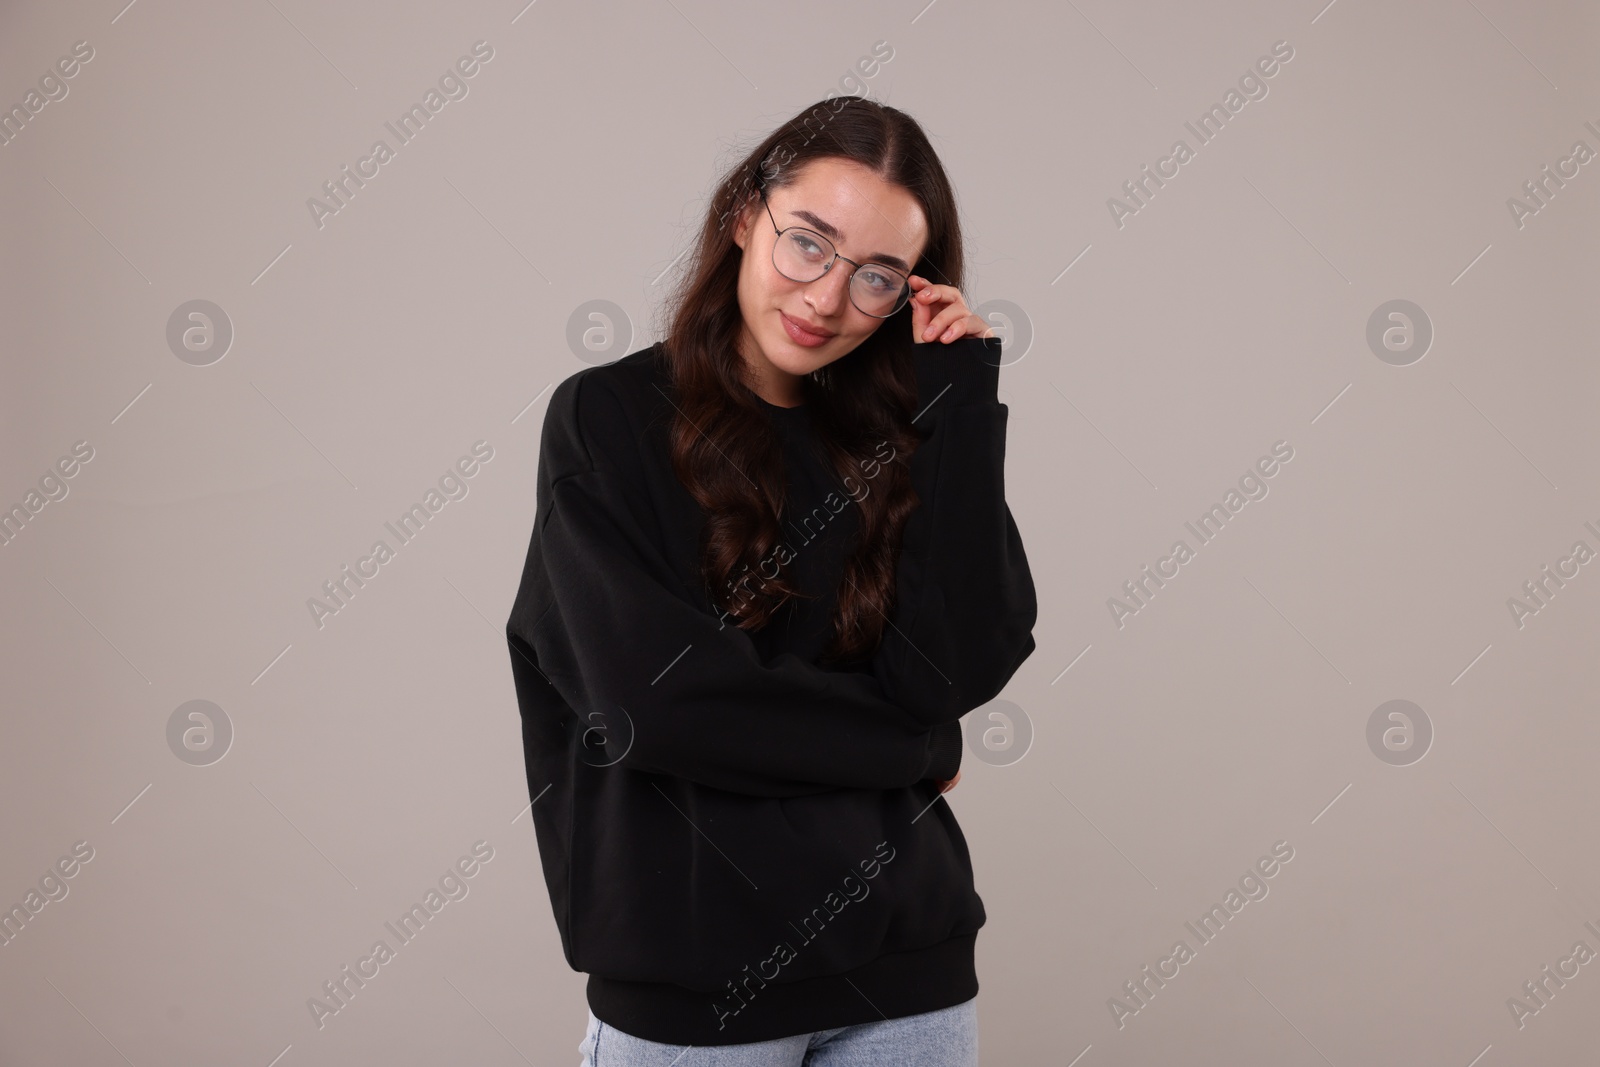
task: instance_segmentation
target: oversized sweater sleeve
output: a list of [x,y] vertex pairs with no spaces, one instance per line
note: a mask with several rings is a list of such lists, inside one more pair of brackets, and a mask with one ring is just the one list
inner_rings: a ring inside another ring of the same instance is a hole
[[554,706],[533,688],[551,686],[584,727],[582,738],[588,763],[674,775],[720,789],[764,797],[798,796],[839,788],[894,788],[953,775],[961,756],[959,726],[931,729],[882,696],[874,678],[831,673],[788,653],[763,662],[747,632],[703,610],[691,599],[658,542],[659,525],[640,495],[639,450],[615,396],[586,370],[565,380],[552,395],[541,442],[535,527],[520,587],[506,628],[519,699],[524,710]]
[[1008,407],[997,400],[1001,339],[968,337],[946,345],[937,341],[914,346],[920,410],[915,425],[932,431],[912,454],[911,479],[921,501],[907,521],[896,576],[896,603],[869,668],[886,697],[926,724],[948,723],[993,699],[1036,647],[1031,631],[1038,615],[1035,588],[1019,531],[1005,498],[1004,463]]

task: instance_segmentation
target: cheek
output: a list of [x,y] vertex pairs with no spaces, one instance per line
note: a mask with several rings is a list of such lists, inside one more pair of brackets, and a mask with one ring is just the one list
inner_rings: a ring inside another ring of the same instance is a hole
[[749,301],[771,305],[782,292],[784,286],[790,284],[768,264],[753,262],[747,255],[741,267],[739,286],[740,295]]
[[853,351],[870,338],[877,330],[877,326],[867,326],[862,328],[851,328],[841,332],[840,339],[844,339],[848,346],[847,351]]
[[767,302],[763,282],[758,272],[747,266],[741,269],[737,290],[741,311],[747,319],[756,315],[761,307]]

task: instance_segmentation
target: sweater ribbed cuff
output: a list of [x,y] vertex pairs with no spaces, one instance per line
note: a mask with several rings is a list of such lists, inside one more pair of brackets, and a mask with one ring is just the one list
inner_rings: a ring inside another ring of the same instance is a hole
[[959,768],[963,752],[963,734],[960,721],[939,724],[931,729],[929,739],[930,760],[923,775],[924,779],[946,781],[954,778]]
[[947,344],[937,341],[912,346],[918,385],[919,409],[928,406],[935,412],[970,404],[996,401],[1002,345],[1002,339],[969,336]]

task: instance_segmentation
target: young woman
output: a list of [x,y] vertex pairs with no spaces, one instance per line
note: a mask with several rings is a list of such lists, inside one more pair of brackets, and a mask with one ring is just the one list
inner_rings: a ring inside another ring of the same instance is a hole
[[760,143],[717,187],[662,342],[566,378],[552,394],[542,433],[533,537],[508,629],[539,855],[567,963],[589,975],[585,1067],[827,1064],[968,1067],[977,1063],[975,936],[986,919],[959,824],[939,795],[959,778],[962,715],[994,698],[1034,648],[1035,596],[1027,559],[1003,492],[1006,406],[997,401],[1000,343],[963,301],[960,229],[950,182],[919,124],[897,109],[849,96],[803,111]]

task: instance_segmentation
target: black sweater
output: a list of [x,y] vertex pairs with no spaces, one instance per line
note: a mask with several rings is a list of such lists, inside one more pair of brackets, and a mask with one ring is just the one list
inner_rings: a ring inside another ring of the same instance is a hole
[[816,449],[807,407],[781,409],[754,396],[784,442],[790,573],[813,600],[790,600],[761,631],[747,632],[713,609],[697,568],[702,512],[671,471],[666,434],[674,410],[659,344],[568,377],[553,392],[542,430],[533,539],[507,627],[537,843],[564,954],[572,969],[589,973],[588,1006],[603,1021],[642,1039],[705,1046],[737,1044],[935,1010],[975,997],[974,940],[986,918],[961,830],[933,781],[953,777],[961,760],[961,716],[994,698],[1034,648],[1035,593],[1022,542],[1004,497],[1003,464],[1007,407],[997,401],[999,339],[915,345],[921,442],[908,461],[920,503],[908,520],[896,576],[896,601],[881,645],[857,670],[818,667],[857,518],[852,499],[871,489],[872,466],[851,486],[840,486]]

